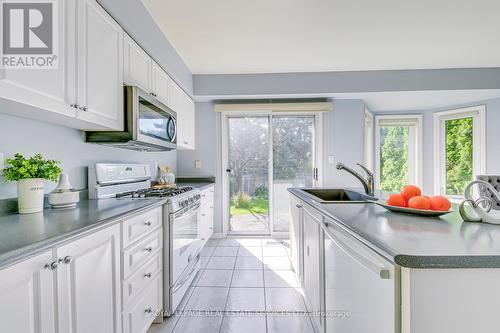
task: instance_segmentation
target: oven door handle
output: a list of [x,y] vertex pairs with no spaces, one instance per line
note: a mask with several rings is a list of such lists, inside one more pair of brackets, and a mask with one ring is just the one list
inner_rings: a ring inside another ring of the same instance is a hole
[[173,215],[174,219],[173,223],[175,223],[175,219],[186,218],[196,215],[199,213],[199,209],[197,208],[196,208],[192,210],[191,209],[192,213],[185,215],[186,212],[183,213],[179,215],[176,215],[179,213],[174,213]]
[[181,278],[179,282],[172,287],[172,293],[174,293],[178,290],[185,284],[192,274],[197,267],[200,260],[200,254],[198,254],[196,258],[196,262],[193,264],[191,269],[185,276]]

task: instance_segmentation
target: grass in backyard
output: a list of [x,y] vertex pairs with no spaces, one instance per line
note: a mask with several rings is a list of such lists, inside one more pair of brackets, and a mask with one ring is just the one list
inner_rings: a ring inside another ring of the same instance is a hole
[[256,198],[251,201],[250,207],[246,208],[236,208],[235,206],[231,205],[230,210],[230,215],[233,216],[245,215],[254,214],[268,214],[269,204],[267,199],[262,199]]

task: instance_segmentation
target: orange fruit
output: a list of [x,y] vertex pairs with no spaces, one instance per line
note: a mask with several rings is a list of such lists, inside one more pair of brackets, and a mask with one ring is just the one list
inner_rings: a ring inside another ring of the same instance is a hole
[[403,187],[401,191],[401,194],[406,201],[409,202],[410,199],[416,196],[421,196],[422,192],[421,191],[417,186],[411,185],[407,185]]
[[446,198],[442,196],[435,196],[431,198],[430,199],[430,208],[431,210],[440,211],[447,211],[451,208],[451,204],[449,200]]
[[422,196],[415,196],[411,198],[408,203],[408,207],[416,209],[425,210],[429,210],[431,206],[430,199],[426,198]]
[[400,194],[390,194],[387,200],[387,204],[391,206],[406,207],[407,207],[406,202],[402,195]]

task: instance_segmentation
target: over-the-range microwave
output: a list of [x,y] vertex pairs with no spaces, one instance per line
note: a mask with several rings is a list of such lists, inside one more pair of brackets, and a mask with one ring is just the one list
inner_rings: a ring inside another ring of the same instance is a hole
[[152,95],[136,86],[124,86],[124,131],[91,131],[85,132],[85,140],[86,142],[99,144],[132,150],[145,151],[166,151],[176,149],[177,137],[177,114],[172,110]]

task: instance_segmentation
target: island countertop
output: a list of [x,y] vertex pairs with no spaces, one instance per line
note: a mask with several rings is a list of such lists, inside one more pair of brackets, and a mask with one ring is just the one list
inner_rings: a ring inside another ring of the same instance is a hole
[[458,210],[458,205],[453,205],[455,212],[436,218],[430,218],[390,212],[373,203],[320,203],[307,196],[299,189],[288,189],[294,195],[326,216],[363,243],[399,266],[413,268],[500,268],[500,226],[481,223],[463,222]]
[[42,212],[33,214],[13,214],[0,216],[0,267],[8,265],[50,248],[71,239],[94,231],[120,221],[126,217],[164,204],[167,199],[155,198],[140,199],[124,198],[117,199],[112,198],[99,200],[81,200],[76,209],[46,209]]

